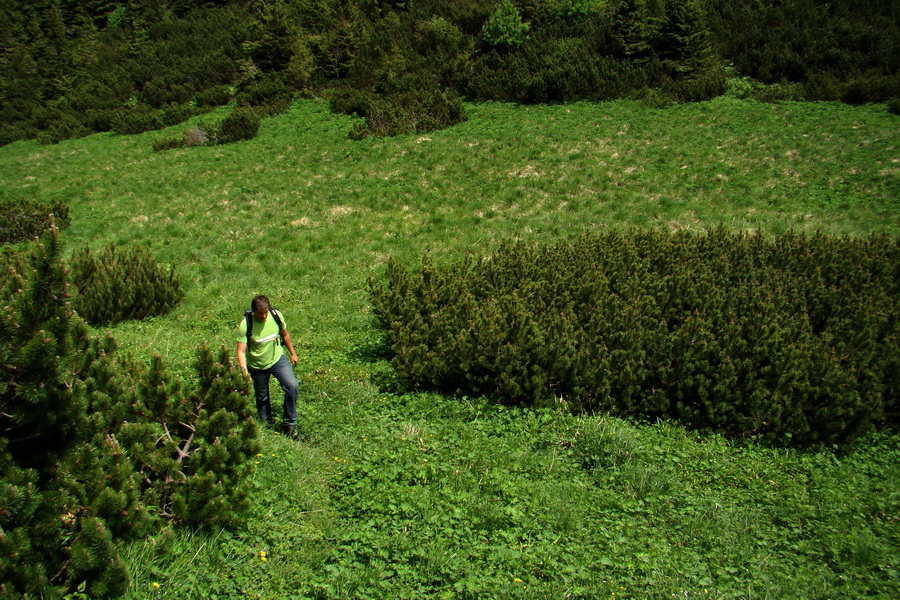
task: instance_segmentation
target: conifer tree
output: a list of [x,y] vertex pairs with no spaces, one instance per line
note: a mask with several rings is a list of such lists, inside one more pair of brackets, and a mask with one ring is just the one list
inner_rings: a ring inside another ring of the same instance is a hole
[[253,17],[250,28],[251,33],[250,38],[244,45],[244,49],[248,54],[255,65],[263,71],[278,71],[284,69],[291,59],[293,34],[288,18],[286,6],[284,2],[268,0],[251,0],[249,4]]
[[3,256],[8,272],[0,292],[0,598],[57,598],[83,584],[90,597],[112,597],[123,593],[129,577],[118,550],[122,540],[144,535],[162,523],[219,526],[234,523],[249,501],[249,458],[258,451],[257,431],[246,386],[224,345],[217,356],[204,343],[197,357],[197,382],[190,385],[168,373],[160,357],[155,356],[148,367],[117,351],[115,340],[109,336],[91,339],[89,329],[70,306],[57,229],[54,225],[27,260],[19,255]]
[[663,0],[624,0],[617,6],[614,18],[615,36],[625,56],[643,63],[654,58],[665,16],[665,11]]
[[[48,598],[56,597],[75,581],[91,579],[92,593],[103,595],[121,592],[126,578],[109,526],[124,534],[129,528],[128,521],[122,521],[123,513],[135,504],[135,490],[125,456],[112,450],[98,457],[91,443],[93,437],[87,413],[87,399],[76,382],[73,358],[88,346],[87,328],[68,305],[65,267],[59,259],[58,231],[54,225],[35,250],[26,274],[12,269],[0,302],[0,470],[3,474],[0,503],[0,592],[4,597],[25,594]],[[108,491],[107,473],[114,475],[119,490]]]
[[183,295],[173,265],[167,269],[158,264],[148,248],[141,246],[120,249],[113,244],[94,253],[87,246],[74,253],[71,262],[71,269],[74,286],[73,304],[78,313],[90,324],[107,324],[130,319],[143,319],[150,316],[165,314],[180,302]]
[[525,40],[531,24],[524,23],[518,10],[511,0],[502,0],[498,6],[485,23],[482,32],[484,40],[492,46],[503,48],[514,48],[522,45]]
[[705,20],[704,11],[698,0],[667,0],[666,5],[666,16],[662,27],[659,53],[662,59],[669,62],[671,71],[680,74],[686,74],[698,71],[707,65],[712,55],[710,36]]

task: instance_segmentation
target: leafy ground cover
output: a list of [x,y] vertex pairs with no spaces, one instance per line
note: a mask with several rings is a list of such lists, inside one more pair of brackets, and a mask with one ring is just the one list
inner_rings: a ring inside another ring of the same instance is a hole
[[[641,425],[602,417],[577,417],[556,410],[514,411],[473,399],[381,393],[365,402],[351,401],[323,412],[309,408],[304,422],[311,433],[299,450],[290,441],[269,437],[257,471],[258,501],[247,530],[218,536],[210,549],[198,548],[197,537],[181,533],[170,551],[134,575],[148,598],[154,581],[165,597],[186,597],[210,590],[225,597],[364,598],[664,598],[685,596],[719,598],[806,597],[889,597],[896,589],[897,554],[892,538],[896,530],[897,440],[876,437],[850,456],[796,452],[748,445],[736,446],[719,437],[693,436],[670,424]],[[353,384],[342,384],[327,392],[351,399]]]
[[186,297],[170,314],[110,328],[122,347],[144,360],[154,351],[187,373],[198,341],[234,344],[233,329],[253,294],[266,292],[284,312],[301,356],[303,440],[297,442],[266,432],[254,477],[255,501],[244,528],[213,533],[175,531],[129,545],[133,598],[233,597],[636,598],[894,597],[898,595],[898,448],[895,436],[873,437],[848,454],[798,452],[687,434],[671,423],[641,425],[597,415],[573,416],[557,408],[530,412],[504,410],[479,399],[405,393],[397,388],[374,329],[365,283],[393,255],[407,260],[492,251],[503,239],[545,239],[610,228],[651,227],[698,230],[717,225],[774,234],[790,229],[845,234],[900,233],[900,177],[897,118],[879,106],[785,103],[772,105],[726,99],[656,110],[627,102],[529,107],[493,103],[467,106],[469,122],[430,135],[350,141],[353,118],[335,116],[320,102],[308,101],[264,122],[256,139],[238,144],[153,152],[153,141],[188,126],[135,136],[97,135],[48,147],[22,141],[0,148],[0,195],[7,199],[68,202],[72,224],[63,235],[67,247],[145,244],[161,262],[177,265]]

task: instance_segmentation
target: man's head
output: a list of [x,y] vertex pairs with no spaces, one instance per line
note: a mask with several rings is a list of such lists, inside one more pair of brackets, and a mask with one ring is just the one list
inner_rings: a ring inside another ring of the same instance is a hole
[[270,305],[268,297],[264,295],[259,295],[254,297],[251,303],[251,309],[256,319],[260,321],[265,321],[268,316]]

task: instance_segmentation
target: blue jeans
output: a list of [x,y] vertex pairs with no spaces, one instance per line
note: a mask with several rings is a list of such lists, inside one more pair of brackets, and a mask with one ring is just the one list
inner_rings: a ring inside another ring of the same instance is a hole
[[299,385],[287,356],[283,355],[271,368],[259,370],[247,369],[253,382],[255,397],[259,418],[267,423],[272,423],[272,412],[269,391],[269,381],[270,375],[274,376],[284,392],[283,413],[283,425],[288,426],[296,426],[297,418],[296,407],[299,389]]

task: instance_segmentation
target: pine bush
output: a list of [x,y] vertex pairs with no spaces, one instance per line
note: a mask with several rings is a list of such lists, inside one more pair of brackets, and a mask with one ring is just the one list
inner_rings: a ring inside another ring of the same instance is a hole
[[655,232],[613,233],[544,246],[508,245],[492,256],[439,267],[426,262],[416,273],[390,262],[385,284],[370,283],[375,312],[386,329],[396,371],[412,386],[487,395],[507,404],[538,404],[558,399],[577,409],[678,420],[690,426],[737,436],[763,436],[799,444],[847,443],[874,426],[898,425],[898,362],[900,358],[900,241],[876,235],[866,240],[787,234],[770,243],[758,235],[733,234],[721,229],[702,235]]
[[442,89],[429,78],[411,77],[402,83],[399,88],[379,95],[362,93],[345,95],[342,99],[344,110],[363,111],[359,114],[365,117],[365,122],[358,125],[351,131],[350,138],[361,139],[372,135],[382,137],[427,132],[442,129],[464,121],[468,118],[461,99],[457,93],[448,89]]
[[256,108],[258,114],[275,115],[288,109],[293,98],[293,91],[285,82],[282,77],[270,75],[247,83],[241,87],[236,97],[237,102],[239,106]]
[[253,139],[257,134],[260,126],[260,118],[252,109],[246,108],[237,108],[224,118],[218,127],[217,134],[217,139],[218,143],[231,143],[240,141]]
[[69,209],[65,203],[57,201],[50,205],[38,202],[25,200],[5,200],[0,202],[0,244],[12,243],[36,238],[49,227],[52,214],[57,227],[61,229],[66,227],[70,224]]
[[159,118],[163,128],[181,123],[196,115],[200,114],[205,111],[187,104],[172,104],[159,111]]
[[119,554],[120,541],[141,537],[162,526],[218,527],[235,524],[249,504],[251,457],[259,451],[258,432],[247,387],[224,345],[217,354],[202,344],[195,364],[196,380],[189,382],[169,374],[158,355],[147,366],[117,352],[115,340],[108,336],[96,339],[70,306],[66,269],[59,257],[58,231],[53,226],[40,245],[25,251],[3,250],[1,267],[7,271],[0,287],[0,509],[0,598],[62,598],[79,591],[96,598],[121,596],[130,578]]
[[900,115],[900,97],[895,97],[887,102],[888,109],[890,113],[896,115]]
[[79,138],[84,137],[93,133],[82,121],[81,117],[69,112],[61,112],[53,122],[38,135],[38,141],[43,144],[55,144],[67,139]]
[[157,507],[157,515],[175,523],[197,527],[217,527],[234,525],[250,504],[249,458],[258,452],[258,431],[247,387],[224,346],[215,354],[205,343],[200,346],[194,366],[198,381],[191,386],[168,372],[161,358],[155,354],[148,367],[116,353],[114,338],[94,339],[80,362],[84,388],[90,392],[90,417],[95,429],[113,437],[130,459],[132,471],[138,476],[142,505]]
[[453,87],[464,81],[466,74],[473,59],[475,45],[473,37],[465,35],[458,26],[442,17],[434,16],[416,26],[420,34],[415,41],[416,52],[425,59],[427,68],[434,73],[440,84]]
[[141,319],[166,313],[176,306],[182,298],[183,294],[173,266],[167,269],[160,265],[146,247],[139,246],[123,249],[111,245],[95,253],[87,246],[75,252],[71,260],[71,276],[75,289],[73,305],[81,317],[89,323],[96,325],[110,324],[129,319]]
[[184,147],[186,144],[184,136],[168,136],[154,140],[152,147],[155,152]]
[[713,67],[707,70],[698,72],[691,75],[667,81],[662,87],[663,92],[678,101],[685,102],[697,102],[714,98],[724,94],[727,88],[726,81],[726,74],[722,69]]
[[121,135],[132,135],[160,129],[164,126],[159,111],[152,110],[148,107],[135,107],[122,108],[112,112],[110,116],[110,124],[112,130]]
[[226,85],[222,85],[207,89],[200,92],[194,97],[194,101],[200,106],[210,107],[226,105],[233,100],[234,93],[232,88]]
[[[27,266],[9,270],[7,284],[0,292],[0,342],[4,348],[0,358],[0,467],[3,491],[0,497],[0,575],[3,597],[28,596],[57,598],[69,584],[89,578],[97,583],[90,590],[98,595],[118,594],[127,578],[109,532],[113,528],[123,535],[140,534],[147,521],[121,513],[136,504],[135,481],[133,477],[116,478],[127,461],[120,453],[98,453],[90,446],[95,434],[89,425],[86,396],[79,390],[73,360],[86,345],[87,329],[68,306],[64,267],[59,260],[58,232],[55,228],[27,258]],[[119,483],[118,491],[109,491],[119,502],[100,502],[100,490]]]

